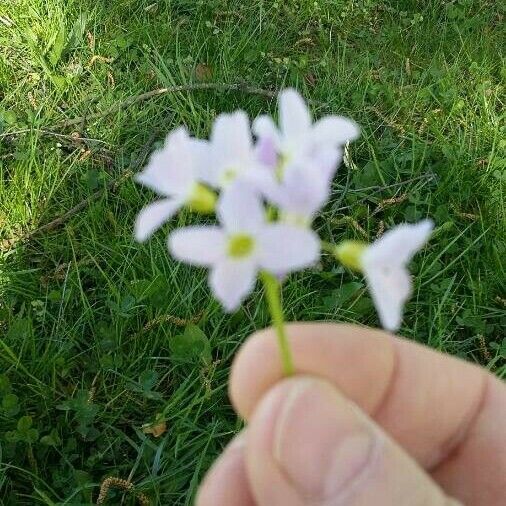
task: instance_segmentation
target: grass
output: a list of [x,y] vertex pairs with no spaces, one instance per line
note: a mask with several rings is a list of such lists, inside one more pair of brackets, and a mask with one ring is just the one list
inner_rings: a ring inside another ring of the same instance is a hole
[[[503,110],[505,66],[501,55],[505,9],[496,1],[334,0],[305,1],[171,0],[20,0],[0,4],[0,500],[4,504],[85,504],[97,499],[100,484],[108,475],[128,479],[155,504],[189,505],[205,470],[240,426],[225,396],[228,369],[235,351],[251,332],[268,324],[268,313],[260,288],[237,314],[227,317],[209,296],[204,272],[174,263],[165,249],[166,229],[142,247],[132,241],[132,226],[136,213],[152,196],[127,179],[115,187],[110,184],[130,167],[153,137],[158,143],[170,129],[184,122],[195,135],[206,135],[216,113],[244,107],[252,116],[275,109],[275,101],[245,91],[203,90],[169,93],[125,107],[115,113],[63,129],[63,121],[103,111],[129,98],[157,88],[190,83],[246,84],[272,91],[291,84],[322,105],[315,106],[315,115],[336,112],[354,117],[363,127],[363,137],[352,146],[349,163],[341,168],[331,201],[317,221],[322,238],[333,242],[346,238],[372,239],[395,223],[432,216],[438,225],[429,247],[415,259],[416,290],[407,308],[402,335],[481,364],[505,377],[506,343],[500,333],[506,323],[504,207],[505,153]],[[293,276],[283,290],[288,319],[325,319],[377,325],[377,319],[361,279],[339,269],[327,257],[318,268]],[[22,239],[102,188],[103,193],[60,226]],[[167,429],[158,439],[144,432],[141,426],[153,422],[159,413]],[[119,503],[121,491],[110,489],[110,503]],[[183,214],[171,227],[193,219]],[[136,501],[128,494],[125,505]]]

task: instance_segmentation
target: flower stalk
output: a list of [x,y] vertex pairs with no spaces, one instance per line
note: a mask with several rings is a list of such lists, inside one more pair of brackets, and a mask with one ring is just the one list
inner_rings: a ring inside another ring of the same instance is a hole
[[285,324],[281,300],[281,285],[275,276],[263,270],[261,276],[265,289],[266,297],[274,328],[276,332],[284,376],[292,376],[295,372],[292,355],[286,332]]

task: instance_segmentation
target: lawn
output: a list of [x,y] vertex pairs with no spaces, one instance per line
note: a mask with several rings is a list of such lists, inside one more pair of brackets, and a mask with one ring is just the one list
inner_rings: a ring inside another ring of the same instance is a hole
[[[210,296],[204,271],[175,263],[166,251],[167,226],[143,246],[133,242],[132,229],[136,214],[153,197],[130,178],[170,130],[183,122],[196,135],[206,136],[217,113],[242,108],[252,115],[276,111],[275,91],[292,85],[313,101],[315,117],[332,112],[350,116],[363,126],[362,137],[353,144],[333,186],[333,198],[315,222],[322,238],[331,242],[349,238],[372,241],[395,223],[433,217],[437,226],[430,244],[412,263],[416,290],[407,307],[401,335],[485,366],[500,376],[506,376],[505,211],[504,62],[505,8],[494,0],[346,0],[250,0],[14,0],[0,3],[0,496],[1,504],[87,504],[96,501],[101,483],[108,475],[128,480],[135,486],[123,504],[136,504],[135,494],[144,494],[152,504],[190,505],[205,470],[241,425],[228,404],[226,385],[231,358],[250,333],[270,323],[260,286],[239,312],[229,317]],[[317,268],[292,276],[284,287],[284,303],[289,320],[331,320],[379,325],[361,277],[339,268],[328,255]],[[106,499],[119,505],[122,493],[113,482]],[[210,344],[200,350],[187,347],[188,337]],[[191,222],[193,216],[183,213],[169,227]]]

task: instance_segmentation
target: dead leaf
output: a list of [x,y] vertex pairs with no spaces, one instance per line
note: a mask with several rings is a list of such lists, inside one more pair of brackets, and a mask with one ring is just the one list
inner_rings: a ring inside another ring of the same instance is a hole
[[90,49],[93,53],[95,49],[95,39],[94,35],[90,32],[87,32],[86,36],[87,38],[89,50]]
[[213,71],[211,66],[205,63],[198,63],[195,69],[195,76],[198,82],[199,81],[207,81],[211,79],[213,74]]
[[310,73],[305,74],[304,78],[306,83],[310,86],[313,87],[316,85],[316,77],[313,73],[309,72]]
[[108,84],[110,88],[115,88],[115,80],[113,75],[112,72],[109,71],[107,74],[107,78]]
[[149,5],[144,8],[144,11],[148,13],[156,13],[158,9],[158,4],[159,3],[155,2]]
[[155,422],[142,425],[142,429],[143,433],[152,435],[157,438],[164,434],[167,430],[166,420],[159,413],[156,418]]

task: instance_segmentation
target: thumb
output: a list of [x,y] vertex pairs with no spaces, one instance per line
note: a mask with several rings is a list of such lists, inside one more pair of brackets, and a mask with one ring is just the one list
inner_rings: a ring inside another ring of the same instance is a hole
[[302,376],[284,380],[267,393],[260,402],[249,425],[246,452],[246,467],[252,492],[259,506],[285,505],[296,506],[349,506],[376,505],[447,506],[458,503],[447,498],[437,484],[393,441],[355,405],[340,394],[333,386],[323,381]]

